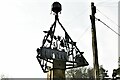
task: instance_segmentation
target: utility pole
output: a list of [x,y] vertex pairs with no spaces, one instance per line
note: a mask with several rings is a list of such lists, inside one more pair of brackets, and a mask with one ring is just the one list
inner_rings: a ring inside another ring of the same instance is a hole
[[91,30],[92,34],[92,42],[93,56],[93,62],[94,70],[94,74],[95,80],[99,80],[99,69],[98,56],[97,43],[96,33],[95,22],[95,17],[96,9],[96,5],[95,7],[93,1],[91,4],[91,8],[92,14],[90,16],[92,26]]

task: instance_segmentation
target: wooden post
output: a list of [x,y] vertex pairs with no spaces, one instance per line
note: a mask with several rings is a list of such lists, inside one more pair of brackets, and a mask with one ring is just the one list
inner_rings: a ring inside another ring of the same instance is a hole
[[53,60],[53,69],[48,72],[47,80],[65,80],[65,74],[66,62],[61,60]]
[[99,80],[99,69],[98,56],[97,43],[96,32],[95,23],[95,19],[96,7],[95,8],[93,1],[91,4],[92,15],[91,13],[90,17],[92,26],[91,30],[92,34],[92,42],[93,56],[93,62],[94,70],[94,74],[95,80]]

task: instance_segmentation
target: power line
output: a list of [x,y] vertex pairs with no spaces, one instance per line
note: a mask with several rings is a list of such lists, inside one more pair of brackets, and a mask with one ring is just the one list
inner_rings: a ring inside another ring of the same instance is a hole
[[105,17],[109,20],[119,28],[120,28],[120,26],[111,19],[101,12],[101,11],[97,9],[98,13],[99,12]]
[[111,30],[119,36],[120,36],[120,34],[118,33],[113,29],[105,23],[99,19],[97,17],[96,19],[102,23]]
[[102,2],[98,5],[96,6],[108,7],[117,7],[119,5],[115,5],[119,2]]
[[71,20],[66,24],[71,24],[75,19],[81,16],[87,12],[88,10],[88,8],[86,8],[86,9],[73,17],[72,20]]
[[90,26],[88,26],[80,36],[80,37],[77,41],[82,37],[83,37],[88,30],[89,30]]
[[[87,31],[88,31],[90,27],[88,26],[81,35],[80,38],[84,36]],[[103,14],[102,13],[101,11],[97,9],[100,13],[108,19],[109,19],[113,22],[115,23],[113,24],[116,24],[118,26],[117,24],[109,18]],[[104,1],[102,2],[100,2],[95,5],[98,5],[102,3],[104,3]],[[86,9],[85,11],[87,11]],[[79,39],[78,38],[78,40],[79,40]]]

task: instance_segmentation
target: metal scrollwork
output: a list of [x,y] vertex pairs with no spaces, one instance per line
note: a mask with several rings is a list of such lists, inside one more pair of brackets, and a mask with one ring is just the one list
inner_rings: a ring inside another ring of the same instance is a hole
[[[55,20],[51,27],[50,26],[50,30],[46,31],[43,31],[45,34],[44,38],[42,42],[42,46],[39,48],[37,48],[37,59],[41,67],[44,72],[48,72],[51,67],[47,64],[50,63],[48,64],[53,64],[53,60],[55,59],[58,60],[62,60],[66,62],[66,69],[78,67],[83,66],[87,66],[88,64],[88,63],[85,58],[84,58],[82,54],[83,54],[83,52],[79,52],[81,51],[77,48],[76,44],[68,34],[67,32],[60,22],[58,16],[58,14],[61,10],[61,4],[59,3],[54,3],[52,7],[52,9],[55,14]],[[56,25],[57,21],[59,25],[60,25],[64,32],[64,36],[56,35],[55,36],[55,31]],[[59,9],[60,10],[55,10],[55,9]]]

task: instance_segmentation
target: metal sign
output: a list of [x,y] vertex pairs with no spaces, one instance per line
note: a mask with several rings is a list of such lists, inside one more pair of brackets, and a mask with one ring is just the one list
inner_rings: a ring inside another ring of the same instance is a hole
[[54,59],[65,60],[69,59],[67,57],[67,53],[65,52],[54,49],[51,49],[49,48],[44,47],[40,49],[38,53],[40,53],[41,58],[46,59],[51,59],[49,60]]
[[[74,42],[65,29],[60,22],[58,17],[58,13],[62,10],[61,8],[61,4],[57,2],[55,2],[54,4],[53,2],[52,9],[52,10],[55,14],[55,20],[54,22],[48,31],[43,31],[45,34],[44,38],[42,42],[42,46],[39,48],[37,48],[37,54],[38,52],[37,58],[39,63],[41,67],[44,72],[48,72],[51,67],[47,64],[49,63],[53,65],[53,60],[61,60],[66,62],[66,66],[65,69],[73,68],[77,67],[86,66],[88,65],[88,63],[85,58],[84,58],[82,54],[83,54],[83,52],[79,52],[81,51],[77,48],[76,43],[77,42]],[[58,23],[61,27],[63,29],[64,35],[65,36],[57,35],[55,33],[56,23],[57,23],[58,21]]]

